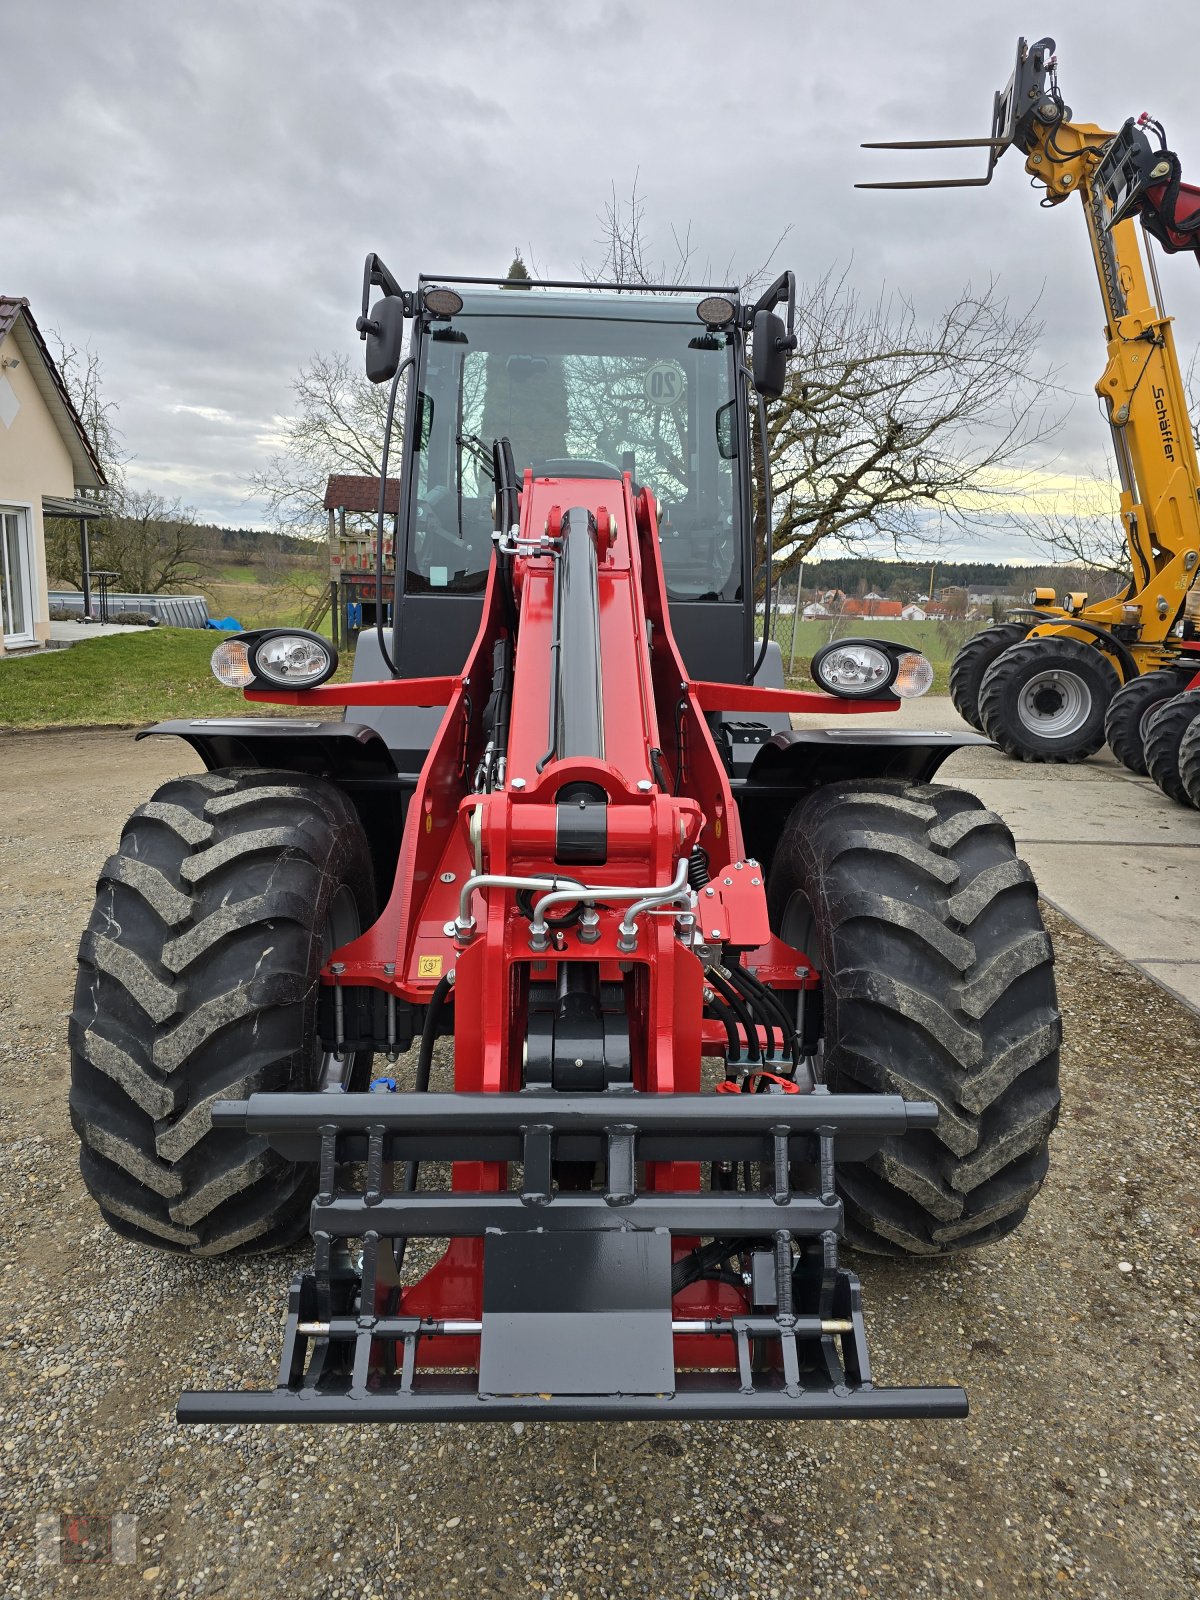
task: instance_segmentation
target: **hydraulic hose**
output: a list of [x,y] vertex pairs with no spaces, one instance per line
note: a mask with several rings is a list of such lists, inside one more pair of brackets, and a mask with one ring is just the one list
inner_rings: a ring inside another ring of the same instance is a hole
[[708,967],[705,973],[708,982],[730,1008],[745,1031],[747,1040],[747,1060],[762,1063],[762,1054],[757,1032],[758,1024],[739,992],[715,967]]
[[[377,515],[376,544],[376,631],[381,656],[391,676],[395,678],[400,675],[385,641],[384,630],[384,524],[386,508],[387,471],[398,389],[402,375],[415,364],[411,354],[398,367],[390,388],[381,455],[380,488]],[[398,570],[395,575],[398,583],[399,575]]]
[[[442,1010],[454,983],[453,970],[442,978],[432,993],[426,1011],[419,1045],[415,1077],[415,1091],[422,1093],[429,1091],[433,1052]],[[419,1172],[419,1162],[415,1160],[405,1161],[403,1179],[403,1192],[412,1193],[416,1191]],[[401,1271],[407,1244],[407,1237],[398,1237],[393,1240],[393,1254],[397,1273]]]
[[[756,392],[759,428],[763,467],[762,478],[765,518],[765,541],[766,547],[763,638],[757,657],[747,679],[751,684],[755,681],[764,662],[770,639],[771,623],[773,562],[773,516],[770,463],[765,398]],[[752,608],[754,601],[752,580],[750,598]],[[753,581],[753,563],[751,563],[751,576]]]
[[[434,990],[427,1006],[419,1046],[415,1077],[415,1091],[421,1093],[428,1092],[431,1073],[433,1052],[442,1011],[447,997],[452,989],[454,981],[453,973],[448,973],[440,981]],[[404,1192],[414,1192],[416,1188],[419,1164],[416,1160],[405,1162],[404,1181]]]
[[780,998],[753,973],[749,969],[731,961],[726,967],[734,981],[739,981],[760,997],[761,1003],[772,1012],[782,1029],[784,1046],[792,1056],[794,1067],[799,1065],[799,1045],[795,1021],[789,1015]]
[[728,1045],[728,1058],[740,1056],[740,1046],[737,1031],[737,1023],[733,1012],[714,992],[713,997],[706,1002],[707,1006],[722,1024],[726,1033]]

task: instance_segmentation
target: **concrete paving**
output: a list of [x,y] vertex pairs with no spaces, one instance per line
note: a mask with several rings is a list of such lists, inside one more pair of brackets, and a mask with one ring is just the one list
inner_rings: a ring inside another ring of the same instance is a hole
[[[1169,801],[1149,779],[1131,775],[1107,750],[1075,766],[1031,765],[1012,761],[989,747],[959,751],[944,764],[938,779],[973,792],[1008,822],[1021,853],[1034,872],[1043,898],[1097,939],[1112,948],[1194,1011],[1200,1012],[1200,813]],[[947,699],[928,698],[904,703],[899,714],[853,717],[853,724],[961,731],[966,726]],[[820,725],[824,719],[796,717],[796,726]]]
[[100,636],[138,631],[149,631],[151,625],[105,623],[74,621],[51,621],[49,625],[51,642],[57,645],[69,644]]

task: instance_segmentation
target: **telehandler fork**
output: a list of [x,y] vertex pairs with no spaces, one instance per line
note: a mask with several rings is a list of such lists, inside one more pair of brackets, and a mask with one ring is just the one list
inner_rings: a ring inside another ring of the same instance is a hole
[[1167,251],[1200,251],[1200,189],[1181,183],[1179,159],[1168,149],[1161,126],[1148,117],[1127,120],[1118,132],[1075,121],[1058,88],[1055,41],[1047,36],[1031,46],[1020,38],[1013,75],[994,99],[992,131],[987,138],[874,142],[864,148],[912,150],[982,148],[989,154],[983,177],[860,183],[865,190],[986,186],[1004,152],[1015,145],[1044,207],[1053,208],[1079,196],[1105,313],[1106,365],[1095,387],[1108,417],[1120,482],[1120,512],[1132,573],[1123,593],[1110,600],[1090,601],[1086,593],[1066,594],[1058,604],[1052,589],[1035,589],[1026,609],[966,642],[953,665],[950,694],[967,722],[987,733],[1007,754],[1026,761],[1077,761],[1096,752],[1108,738],[1116,754],[1136,771],[1146,772],[1142,738],[1149,715],[1188,683],[1200,662],[1194,628],[1182,626],[1182,610],[1200,561],[1200,477],[1183,380],[1154,262],[1151,236]]

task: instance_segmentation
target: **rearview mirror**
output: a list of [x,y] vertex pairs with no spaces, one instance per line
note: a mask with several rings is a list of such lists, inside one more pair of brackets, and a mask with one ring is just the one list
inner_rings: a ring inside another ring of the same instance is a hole
[[404,300],[398,295],[390,295],[377,301],[371,309],[370,318],[365,322],[366,344],[365,359],[366,375],[373,384],[390,381],[395,375],[402,357],[405,326]]
[[760,309],[755,315],[753,322],[752,372],[755,389],[766,398],[777,399],[782,396],[786,382],[787,362],[786,331],[784,321],[772,312]]

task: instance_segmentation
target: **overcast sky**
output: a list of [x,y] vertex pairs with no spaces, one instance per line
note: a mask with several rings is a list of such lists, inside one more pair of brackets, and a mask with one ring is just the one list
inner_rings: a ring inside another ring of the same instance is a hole
[[[1161,118],[1188,174],[1200,182],[1195,0],[1162,0],[1149,10],[1110,0],[1019,6],[992,0],[841,0],[840,4],[697,0],[521,0],[375,5],[333,0],[41,2],[5,8],[0,126],[0,291],[29,297],[38,322],[99,350],[138,486],[180,495],[212,520],[253,525],[264,520],[245,483],[269,453],[297,366],[314,350],[362,352],[353,330],[365,251],[376,248],[405,283],[421,272],[503,272],[518,245],[546,275],[572,275],[598,253],[598,212],[638,174],[651,231],[668,252],[671,226],[691,229],[698,263],[751,271],[789,222],[794,228],[777,264],[807,278],[846,263],[865,292],[885,284],[934,310],[967,281],[995,276],[1016,305],[1040,296],[1046,336],[1029,365],[1054,364],[1079,397],[1050,467],[1070,473],[1102,458],[1103,429],[1089,392],[1104,363],[1099,299],[1078,205],[1040,211],[1014,151],[987,189],[888,195],[854,190],[855,179],[982,170],[982,152],[916,157],[858,150],[860,139],[987,134],[993,93],[1010,75],[1018,31],[1057,38],[1061,88],[1077,119],[1112,127],[1146,109]],[[1159,261],[1184,358],[1200,341],[1200,277],[1191,257]]]

